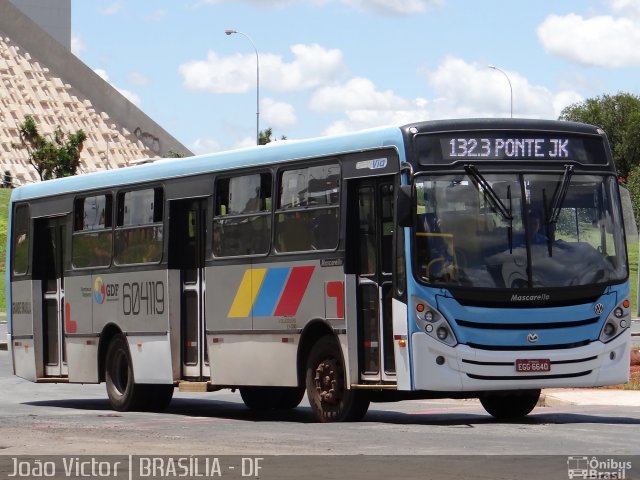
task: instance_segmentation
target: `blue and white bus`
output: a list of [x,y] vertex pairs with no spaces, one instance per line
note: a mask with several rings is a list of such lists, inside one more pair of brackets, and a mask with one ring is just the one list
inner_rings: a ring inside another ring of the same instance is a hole
[[15,375],[35,382],[104,383],[113,409],[165,409],[176,388],[205,391],[238,388],[246,405],[253,409],[296,408],[306,392],[314,417],[320,421],[359,420],[372,402],[419,398],[479,398],[486,410],[496,418],[522,417],[534,409],[542,388],[610,385],[629,381],[630,311],[626,245],[616,173],[604,131],[584,124],[540,120],[482,119],[433,121],[310,140],[278,142],[265,146],[155,163],[27,185],[12,191],[8,255],[9,340]]

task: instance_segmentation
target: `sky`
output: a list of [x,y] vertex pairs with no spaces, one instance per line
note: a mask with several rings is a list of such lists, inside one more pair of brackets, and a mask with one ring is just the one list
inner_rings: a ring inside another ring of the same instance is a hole
[[[296,139],[344,133],[374,127],[445,118],[510,116],[511,102],[514,117],[557,118],[564,107],[591,98],[625,91],[640,96],[640,0],[152,0],[72,0],[72,52],[197,155],[255,144],[257,102],[261,130],[270,127],[276,138]],[[259,66],[259,98],[256,89],[257,62]],[[225,35],[229,28],[243,34]]]

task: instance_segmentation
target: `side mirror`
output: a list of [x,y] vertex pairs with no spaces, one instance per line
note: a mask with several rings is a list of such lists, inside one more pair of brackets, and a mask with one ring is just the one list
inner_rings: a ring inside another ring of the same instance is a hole
[[411,227],[413,223],[412,207],[413,203],[412,199],[413,189],[411,185],[400,185],[400,189],[397,189],[396,204],[396,210],[397,220],[399,227]]

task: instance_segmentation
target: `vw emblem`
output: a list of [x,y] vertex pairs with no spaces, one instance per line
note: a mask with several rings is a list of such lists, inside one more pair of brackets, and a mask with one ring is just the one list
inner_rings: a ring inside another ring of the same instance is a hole
[[539,337],[537,333],[532,332],[527,335],[527,342],[532,343],[536,343],[539,341]]
[[600,315],[604,311],[604,307],[602,303],[599,303],[595,305],[594,310],[596,314]]

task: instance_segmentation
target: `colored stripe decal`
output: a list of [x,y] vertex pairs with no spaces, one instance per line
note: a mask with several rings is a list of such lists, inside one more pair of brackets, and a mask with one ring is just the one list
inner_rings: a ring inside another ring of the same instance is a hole
[[313,266],[302,266],[292,268],[290,275],[275,311],[273,313],[274,316],[294,316],[297,312],[299,306],[305,293],[315,267]]
[[250,316],[252,306],[260,289],[266,273],[266,269],[249,269],[245,271],[242,281],[229,311],[227,317],[232,318],[245,318]]
[[270,268],[267,272],[252,312],[253,316],[262,317],[271,317],[282,292],[291,268],[284,268]]

